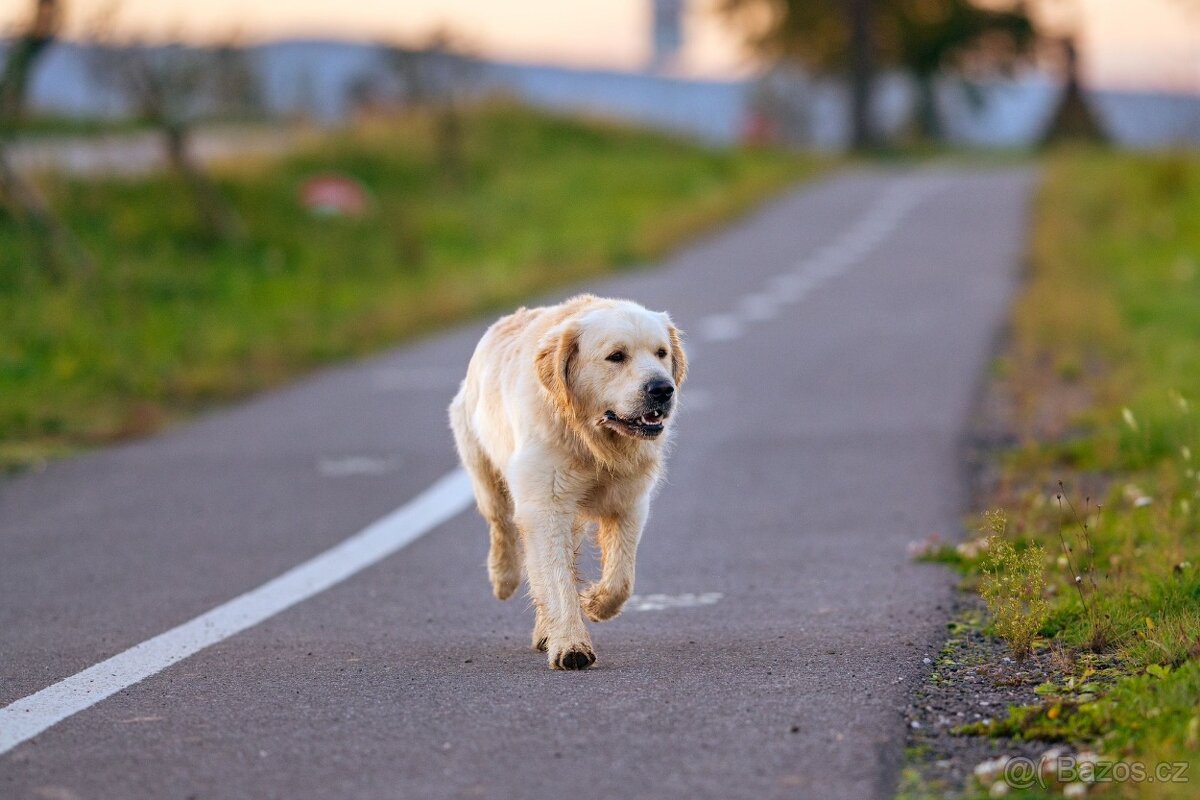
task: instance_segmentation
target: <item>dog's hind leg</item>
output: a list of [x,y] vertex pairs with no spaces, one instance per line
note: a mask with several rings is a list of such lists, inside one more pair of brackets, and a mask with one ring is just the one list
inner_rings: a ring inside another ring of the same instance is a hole
[[488,574],[495,596],[502,600],[510,598],[521,583],[521,559],[519,534],[513,518],[513,506],[511,496],[504,478],[494,467],[483,451],[476,437],[466,424],[465,411],[457,401],[451,407],[451,423],[461,460],[471,480],[479,512],[489,522],[490,542],[488,561]]

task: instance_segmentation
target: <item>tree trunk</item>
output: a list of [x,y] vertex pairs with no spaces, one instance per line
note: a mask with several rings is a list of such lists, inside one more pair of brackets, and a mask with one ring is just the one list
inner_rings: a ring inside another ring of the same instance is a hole
[[86,276],[94,272],[95,266],[90,256],[67,227],[42,200],[32,186],[26,183],[13,167],[8,156],[9,138],[16,133],[24,115],[28,83],[36,62],[45,49],[53,42],[58,28],[59,8],[57,0],[36,0],[34,17],[28,29],[11,46],[0,76],[0,203],[8,206],[16,219],[27,227],[41,252],[42,267],[55,279],[61,280],[71,273]]
[[43,51],[54,41],[59,19],[57,0],[36,0],[34,17],[28,29],[11,44],[3,72],[0,76],[0,123],[4,129],[16,129],[24,115],[28,85],[33,66]]
[[241,237],[244,227],[239,217],[225,202],[208,178],[191,160],[189,146],[190,132],[185,125],[165,123],[162,125],[168,162],[172,169],[183,181],[192,195],[197,211],[205,228],[219,238],[227,240]]
[[943,138],[943,132],[937,98],[935,77],[931,74],[916,75],[916,101],[915,118],[917,137],[924,142],[940,142]]
[[449,98],[438,103],[433,112],[435,119],[435,142],[438,154],[438,159],[444,179],[451,185],[456,187],[462,184],[464,174],[463,165],[463,140],[462,121],[454,101]]
[[850,82],[851,108],[851,147],[860,151],[872,148],[875,144],[871,121],[871,100],[873,75],[872,0],[848,0],[846,5],[851,29],[851,55]]
[[1047,145],[1062,141],[1080,141],[1102,144],[1107,142],[1107,136],[1094,115],[1084,95],[1079,72],[1078,54],[1073,39],[1063,39],[1062,45],[1064,52],[1066,75],[1065,88],[1061,99],[1043,137],[1042,144]]
[[41,259],[43,266],[54,280],[61,280],[71,273],[85,277],[93,273],[95,266],[90,256],[70,231],[41,200],[36,191],[21,178],[9,161],[5,142],[0,138],[0,202],[10,207],[14,216],[23,222],[30,230],[41,251]]

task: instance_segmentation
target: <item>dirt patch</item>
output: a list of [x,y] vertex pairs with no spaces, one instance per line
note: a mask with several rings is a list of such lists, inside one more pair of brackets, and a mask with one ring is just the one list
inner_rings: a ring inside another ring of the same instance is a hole
[[984,610],[978,599],[962,593],[949,636],[937,659],[931,659],[929,679],[916,690],[906,712],[909,729],[908,745],[914,761],[909,765],[918,771],[927,790],[940,795],[959,796],[972,780],[977,764],[1003,756],[1023,756],[1036,762],[1053,745],[1043,742],[1024,742],[1007,738],[956,734],[955,730],[964,725],[1003,718],[1010,706],[1037,703],[1035,688],[1055,675],[1049,651],[1035,651],[1021,664],[1010,658],[1004,644],[980,631]]

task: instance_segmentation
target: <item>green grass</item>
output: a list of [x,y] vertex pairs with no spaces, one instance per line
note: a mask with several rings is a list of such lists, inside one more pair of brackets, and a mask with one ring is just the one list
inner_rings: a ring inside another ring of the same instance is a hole
[[42,138],[80,136],[90,136],[126,133],[149,129],[148,123],[138,119],[69,116],[39,113],[27,115],[19,124],[19,138]]
[[[94,276],[57,282],[35,264],[35,247],[0,208],[0,465],[20,467],[58,452],[146,433],[183,414],[283,382],[310,367],[374,350],[420,332],[491,309],[506,308],[540,291],[612,270],[639,266],[816,170],[817,162],[775,152],[713,149],[645,131],[544,115],[508,106],[491,106],[468,115],[461,181],[450,181],[438,167],[428,120],[417,118],[377,123],[315,141],[284,159],[226,165],[217,175],[219,187],[244,219],[249,234],[235,243],[215,241],[203,233],[184,189],[169,177],[86,181],[47,176],[41,182],[45,195],[100,263]],[[372,193],[372,211],[362,219],[309,217],[297,206],[297,189],[308,176],[331,170],[357,177]]]
[[[1148,763],[1197,760],[1200,732],[1200,435],[1200,155],[1127,155],[1078,150],[1050,156],[1036,205],[1029,280],[1014,309],[1011,343],[999,370],[1021,444],[1001,456],[1001,477],[992,501],[1009,520],[1008,533],[1018,544],[1043,546],[1051,612],[1040,629],[1041,645],[1058,648],[1061,677],[1041,690],[1042,702],[1015,710],[984,733],[1064,741],[1118,759]],[[1194,798],[1199,772],[1190,784],[1126,783],[1109,787],[1114,796]],[[957,560],[977,575],[983,559]]]

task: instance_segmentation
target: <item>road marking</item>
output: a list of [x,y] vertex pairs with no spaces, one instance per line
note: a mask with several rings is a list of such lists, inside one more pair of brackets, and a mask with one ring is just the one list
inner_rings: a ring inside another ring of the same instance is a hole
[[768,293],[754,293],[741,297],[736,305],[740,317],[749,321],[764,321],[769,320],[776,316],[778,309],[774,300]]
[[629,598],[626,608],[631,611],[653,611],[680,608],[689,608],[715,604],[723,598],[723,594],[718,592],[708,592],[699,594],[689,593],[674,595],[659,594],[635,595]]
[[698,334],[702,340],[716,342],[729,341],[739,338],[742,334],[742,326],[737,317],[731,314],[716,314],[700,319]]
[[260,586],[197,617],[61,681],[0,709],[0,755],[64,720],[202,650],[251,627],[339,583],[396,552],[466,509],[473,498],[468,477],[458,468],[439,479],[411,501],[337,545]]
[[802,276],[786,273],[774,276],[767,281],[767,291],[778,303],[794,303],[804,299],[809,289],[808,281]]
[[349,456],[337,458],[322,458],[318,461],[317,470],[323,477],[338,478],[364,475],[369,476],[377,476],[386,474],[397,470],[400,465],[399,460],[394,458],[383,458],[371,456]]
[[767,321],[776,317],[782,305],[800,302],[823,283],[842,274],[862,261],[896,231],[902,219],[928,195],[945,184],[948,179],[940,175],[899,178],[869,206],[860,217],[835,239],[792,266],[791,271],[768,278],[765,290],[742,296],[736,303],[733,312],[713,314],[702,319],[698,325],[698,335],[703,341],[724,342],[740,339],[744,332],[744,324]]

